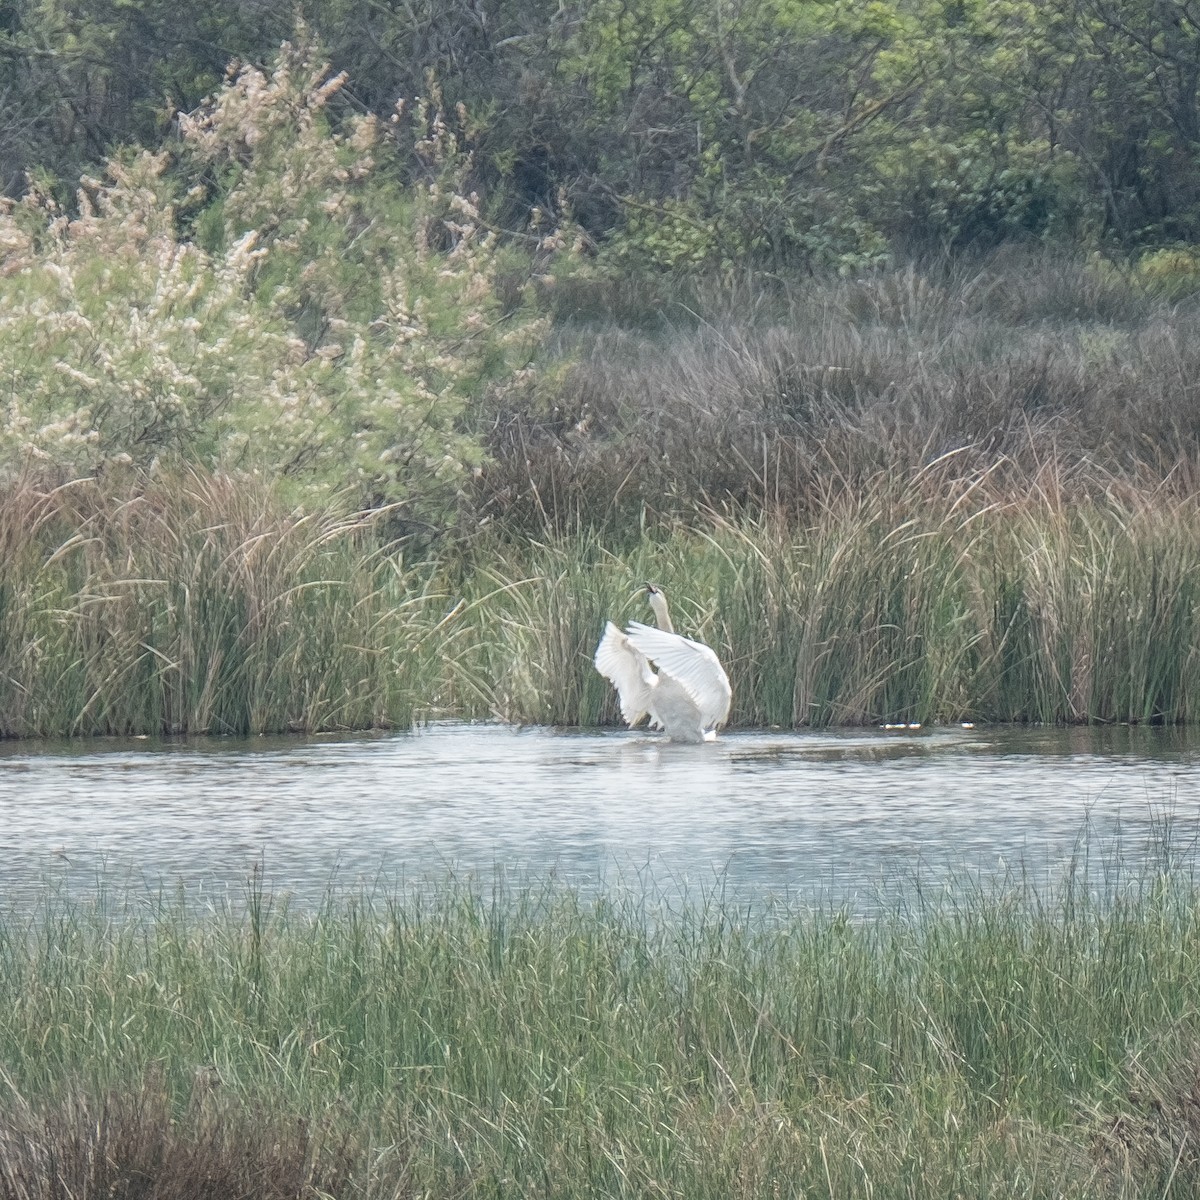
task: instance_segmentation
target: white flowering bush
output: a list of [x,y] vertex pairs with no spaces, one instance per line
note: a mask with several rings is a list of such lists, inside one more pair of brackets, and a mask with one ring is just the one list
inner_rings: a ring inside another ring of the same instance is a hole
[[439,524],[449,517],[466,478],[483,458],[468,406],[487,384],[519,373],[542,327],[522,305],[502,305],[495,286],[498,246],[479,215],[478,201],[460,188],[469,160],[436,102],[418,104],[411,123],[425,183],[402,187],[395,139],[372,117],[351,118],[335,131],[326,107],[343,85],[306,47],[285,46],[273,73],[242,69],[200,110],[180,117],[181,144],[173,153],[126,152],[109,162],[105,179],[83,179],[76,216],[67,216],[44,190],[0,208],[0,470],[10,477],[30,469],[77,476],[116,470],[155,472],[180,462],[271,477],[306,498],[343,496],[356,504],[396,503],[412,520]]

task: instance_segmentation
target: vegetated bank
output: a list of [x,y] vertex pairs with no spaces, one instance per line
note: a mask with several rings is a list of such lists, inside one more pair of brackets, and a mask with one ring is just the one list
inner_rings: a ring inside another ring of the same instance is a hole
[[465,882],[431,896],[340,896],[315,915],[294,914],[255,883],[236,910],[110,896],[97,905],[51,899],[31,925],[7,917],[0,929],[0,1147],[0,1192],[9,1197],[43,1197],[51,1185],[89,1196],[140,1181],[157,1195],[408,1196],[782,1195],[1141,1197],[1191,1194],[1197,1184],[1196,1113],[1200,909],[1191,879],[1169,872],[1096,896],[1080,878],[1042,896],[1016,880],[994,892],[914,893],[907,904],[863,923],[833,911],[739,910],[714,895],[667,913],[646,893],[586,903],[561,885],[476,890]]
[[734,686],[734,724],[792,726],[896,720],[1188,721],[1200,711],[1196,603],[1200,564],[1200,503],[1157,495],[1069,503],[1056,491],[1019,501],[988,500],[987,483],[947,486],[933,466],[924,479],[834,501],[808,528],[773,519],[721,519],[649,532],[616,553],[595,532],[535,543],[491,536],[470,549],[412,563],[380,545],[371,520],[289,515],[271,506],[269,490],[196,476],[116,502],[94,482],[10,494],[0,517],[7,554],[0,570],[0,657],[6,686],[0,698],[0,727],[9,735],[294,731],[400,725],[431,716],[495,717],[522,722],[585,725],[615,719],[610,691],[589,661],[605,618],[645,617],[636,586],[653,577],[673,595],[680,625],[719,648]]
[[[1052,322],[1029,319],[1030,284],[1022,292],[995,266],[990,295],[1010,289],[1016,312],[987,310],[970,322],[945,315],[983,276],[940,285],[911,272],[852,285],[834,280],[781,321],[708,323],[664,332],[601,331],[581,358],[577,330],[561,364],[508,394],[479,472],[459,493],[457,514],[439,532],[421,533],[404,501],[356,512],[316,493],[300,508],[288,481],[181,463],[146,477],[112,468],[52,487],[32,476],[7,488],[0,510],[5,555],[0,566],[0,727],[7,735],[305,730],[400,725],[428,716],[489,717],[580,726],[616,719],[610,693],[589,662],[603,620],[646,615],[634,589],[648,578],[668,588],[684,628],[718,647],[735,686],[734,724],[795,726],[890,721],[1191,721],[1197,714],[1195,589],[1200,557],[1196,494],[1195,315],[1144,297],[1127,281],[1103,284],[1099,297],[1127,288],[1129,312]],[[899,293],[881,317],[850,319],[848,309]],[[615,339],[633,352],[605,354]]]
[[368,115],[329,116],[346,83],[303,43],[285,49],[274,70],[243,69],[191,114],[158,153],[124,150],[82,185],[73,210],[37,187],[0,213],[0,370],[9,400],[0,434],[0,734],[29,735],[349,729],[451,715],[586,725],[616,719],[611,697],[589,660],[604,619],[646,615],[631,593],[646,578],[666,586],[684,627],[718,647],[735,686],[734,724],[789,726],[898,720],[1193,721],[1195,716],[1199,336],[1191,260],[1157,255],[1133,263],[1012,246],[987,256],[807,278],[620,277],[587,253],[570,221],[529,232],[520,253],[491,226],[469,179],[468,119],[432,97],[401,109],[388,127]]

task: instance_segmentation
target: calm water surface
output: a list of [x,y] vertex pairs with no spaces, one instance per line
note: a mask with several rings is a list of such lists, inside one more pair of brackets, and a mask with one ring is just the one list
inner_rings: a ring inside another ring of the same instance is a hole
[[185,887],[204,895],[242,895],[254,866],[262,863],[268,886],[302,904],[318,904],[333,880],[340,886],[436,883],[450,872],[489,880],[498,868],[517,881],[556,876],[588,891],[650,878],[656,886],[761,897],[779,894],[869,907],[900,881],[999,877],[1017,868],[1053,878],[1086,847],[1094,872],[1133,871],[1162,858],[1164,827],[1170,830],[1172,855],[1190,864],[1200,817],[1200,735],[1170,729],[932,729],[913,732],[735,733],[707,746],[678,746],[638,733],[443,725],[408,734],[328,738],[0,745],[0,905],[24,908],[52,882],[80,895],[94,893],[98,875],[152,889]]

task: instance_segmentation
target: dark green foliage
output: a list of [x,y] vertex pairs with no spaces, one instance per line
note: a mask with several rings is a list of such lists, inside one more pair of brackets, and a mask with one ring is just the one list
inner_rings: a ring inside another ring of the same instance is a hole
[[120,143],[136,142],[153,147],[167,134],[176,111],[189,111],[219,85],[232,59],[259,61],[271,56],[294,27],[294,6],[277,0],[181,5],[168,0],[98,0],[79,5],[7,0],[0,4],[0,191],[22,190],[22,172],[44,168],[70,186],[84,169],[98,163]]
[[184,9],[163,0],[125,0],[82,6],[8,0],[0,7],[0,189],[20,192],[26,171],[46,170],[67,184],[121,143],[159,144],[177,111],[193,109],[235,58],[263,64],[285,39],[316,35],[352,81],[342,106],[390,117],[397,100],[427,93],[433,75],[450,105],[465,103],[474,129],[476,177],[502,227],[521,228],[532,208],[569,210],[619,273],[740,269],[748,260],[778,272],[824,264],[857,270],[892,253],[989,247],[1015,238],[1134,247],[1189,242],[1200,234],[1200,31],[1188,6],[1151,0],[994,0],[990,3],[890,0],[855,6],[819,2],[638,0],[566,6],[544,0],[425,0],[403,5],[324,0],[211,3]]

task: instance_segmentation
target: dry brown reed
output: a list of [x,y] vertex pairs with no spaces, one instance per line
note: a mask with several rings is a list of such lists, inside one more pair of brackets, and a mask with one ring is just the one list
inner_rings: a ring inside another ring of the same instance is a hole
[[857,279],[815,280],[766,293],[760,287],[675,305],[654,329],[604,325],[560,334],[565,365],[536,399],[514,400],[498,417],[491,441],[496,460],[485,476],[482,501],[490,510],[557,531],[597,523],[634,527],[641,513],[678,515],[703,502],[718,508],[775,509],[801,520],[820,510],[831,491],[864,492],[883,474],[912,480],[931,463],[951,453],[961,480],[990,470],[1013,498],[1025,494],[1049,465],[1075,497],[1095,497],[1114,484],[1186,492],[1200,480],[1200,318],[1195,309],[1158,300],[1103,264],[1011,253],[983,264],[912,267]]
[[162,1081],[150,1076],[140,1088],[116,1090],[98,1100],[72,1089],[60,1100],[33,1105],[14,1095],[0,1105],[0,1200],[65,1200],[69,1197],[101,1197],[116,1200],[310,1200],[345,1194],[356,1168],[360,1167],[364,1151],[347,1132],[316,1127],[305,1118],[284,1116],[229,1099],[200,1077],[191,1099],[180,1112]]

